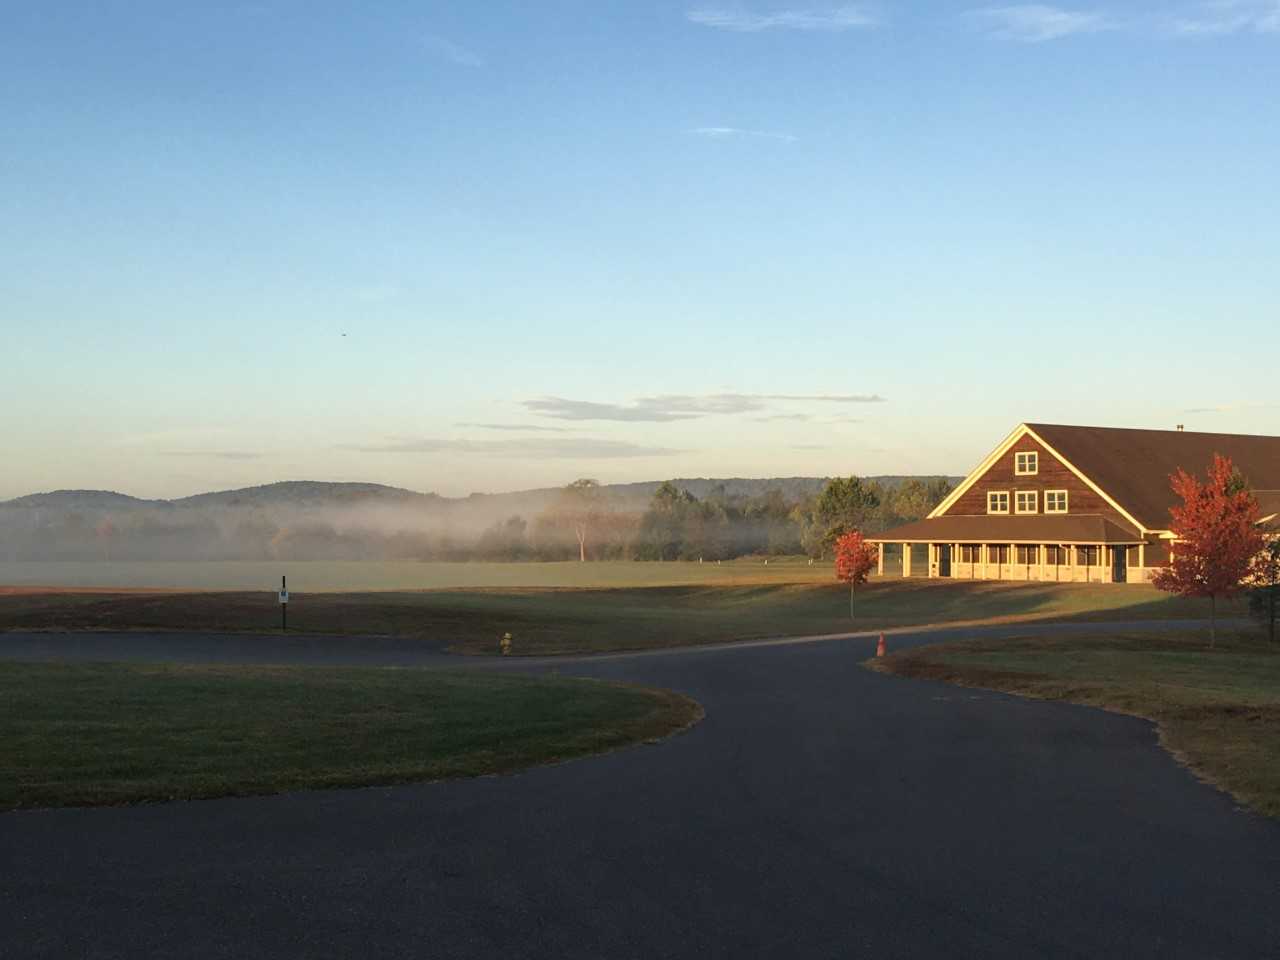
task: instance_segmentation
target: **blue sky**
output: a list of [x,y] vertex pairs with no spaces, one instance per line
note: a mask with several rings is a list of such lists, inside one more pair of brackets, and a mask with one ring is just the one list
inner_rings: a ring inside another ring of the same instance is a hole
[[1020,420],[1280,433],[1276,359],[1280,325],[1280,0],[1051,6],[966,3],[758,4],[607,2],[168,3],[133,1],[0,6],[0,420],[7,446],[0,497],[59,487],[108,487],[155,497],[290,478],[375,480],[452,494],[562,483],[581,475],[617,480],[696,475],[965,472]]

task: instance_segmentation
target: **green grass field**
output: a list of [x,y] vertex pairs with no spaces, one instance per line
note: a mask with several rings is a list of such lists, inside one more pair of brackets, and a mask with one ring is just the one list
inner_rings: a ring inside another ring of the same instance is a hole
[[395,669],[30,664],[0,663],[0,808],[105,804],[267,793],[298,789],[401,783],[504,772],[663,737],[696,721],[702,712],[694,700],[672,693],[586,680]]
[[1271,644],[1254,634],[1229,631],[1210,652],[1204,632],[1191,634],[1173,629],[1167,635],[1113,635],[977,640],[918,648],[868,662],[872,668],[909,677],[938,680],[1039,698],[1087,704],[1150,719],[1159,724],[1162,743],[1199,775],[1233,794],[1238,800],[1268,815],[1280,817],[1280,644]]
[[764,582],[822,582],[833,578],[831,561],[809,563],[805,558],[789,557],[765,560],[753,558],[718,563],[676,562],[518,562],[502,563],[273,561],[269,562],[0,562],[0,586],[29,586],[244,591],[277,589],[284,574],[292,590],[309,593],[425,590],[480,588],[599,588]]
[[[1158,619],[1206,616],[1204,604],[1176,599],[1143,585],[1079,585],[884,579],[859,590],[855,620],[849,620],[847,589],[834,582],[769,582],[744,578],[726,584],[596,589],[480,589],[407,592],[293,594],[289,609],[290,631],[406,636],[445,641],[460,653],[496,653],[499,636],[511,631],[516,655],[555,654],[667,647],[769,637],[822,634],[929,624],[1045,619],[1081,620]],[[142,629],[270,632],[279,629],[279,609],[273,593],[126,594],[28,593],[0,595],[0,629]],[[1241,607],[1228,605],[1223,616],[1238,615]]]

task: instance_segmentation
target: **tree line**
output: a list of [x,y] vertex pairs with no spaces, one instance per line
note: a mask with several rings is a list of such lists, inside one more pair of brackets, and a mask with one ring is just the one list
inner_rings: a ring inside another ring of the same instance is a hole
[[611,560],[721,560],[753,555],[806,555],[816,558],[832,556],[836,539],[853,529],[873,533],[926,516],[952,489],[946,478],[910,479],[891,485],[854,477],[830,479],[819,494],[789,498],[776,488],[755,496],[729,495],[721,485],[700,498],[668,481],[659,486],[642,512],[617,508],[597,481],[583,478],[565,487],[557,499],[531,523],[517,515],[498,521],[481,535],[475,549],[477,559]]
[[782,479],[763,488],[744,481],[695,485],[666,481],[647,495],[625,487],[605,487],[588,478],[509,507],[485,496],[450,505],[423,498],[387,503],[317,501],[283,505],[255,502],[193,505],[94,506],[77,501],[69,508],[0,506],[0,560],[230,560],[459,561],[482,560],[721,560],[752,555],[831,556],[835,537],[854,527],[870,533],[925,516],[951,489],[945,479],[891,478],[880,480],[850,477],[828,480],[821,488]]

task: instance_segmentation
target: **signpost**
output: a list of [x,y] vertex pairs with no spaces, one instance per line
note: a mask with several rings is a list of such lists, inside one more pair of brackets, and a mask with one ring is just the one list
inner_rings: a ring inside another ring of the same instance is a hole
[[279,594],[279,600],[282,622],[282,631],[287,631],[287,606],[289,598],[286,577],[282,575],[282,582]]

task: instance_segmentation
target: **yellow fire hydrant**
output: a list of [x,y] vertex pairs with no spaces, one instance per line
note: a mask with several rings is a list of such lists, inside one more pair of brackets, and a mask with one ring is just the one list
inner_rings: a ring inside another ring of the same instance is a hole
[[511,652],[512,642],[512,634],[508,632],[503,635],[500,641],[500,650],[502,656],[509,656]]

